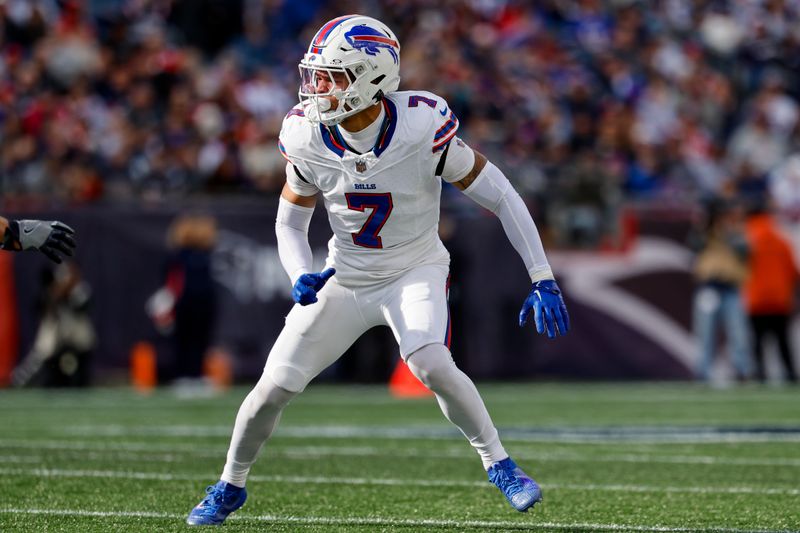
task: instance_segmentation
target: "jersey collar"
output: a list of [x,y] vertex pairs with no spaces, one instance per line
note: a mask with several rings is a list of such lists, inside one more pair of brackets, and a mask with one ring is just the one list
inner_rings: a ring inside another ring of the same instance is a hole
[[[378,140],[372,150],[376,157],[381,155],[388,147],[393,137],[396,128],[397,120],[397,112],[396,107],[392,101],[387,98],[383,98],[382,103],[385,113],[384,119],[378,136]],[[341,158],[346,150],[357,154],[345,141],[336,125],[329,127],[321,124],[319,125],[324,145],[331,151]]]

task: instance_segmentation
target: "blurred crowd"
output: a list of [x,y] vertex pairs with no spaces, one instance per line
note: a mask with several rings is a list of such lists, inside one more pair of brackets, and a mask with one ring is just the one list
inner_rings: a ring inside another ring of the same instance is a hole
[[800,209],[800,0],[572,0],[392,0],[372,1],[277,0],[0,0],[0,190],[5,201],[86,203],[103,199],[161,201],[204,192],[277,193],[283,184],[283,162],[275,145],[282,118],[296,101],[297,63],[317,29],[329,18],[356,11],[382,19],[393,28],[401,40],[401,89],[425,89],[445,96],[461,120],[461,136],[504,169],[523,194],[533,201],[546,195],[552,211],[585,228],[599,228],[623,199],[686,202],[704,196],[774,195],[781,209],[797,216]]

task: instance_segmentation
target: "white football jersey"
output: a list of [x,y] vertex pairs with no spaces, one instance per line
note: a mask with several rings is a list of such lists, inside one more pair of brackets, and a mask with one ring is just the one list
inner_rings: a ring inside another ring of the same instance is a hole
[[350,149],[336,126],[328,127],[307,121],[299,104],[284,119],[279,139],[279,148],[288,161],[295,166],[297,173],[287,173],[287,183],[294,192],[307,197],[322,192],[332,232],[326,266],[336,268],[338,282],[346,286],[361,286],[390,279],[413,267],[425,264],[449,264],[449,255],[438,237],[441,188],[440,178],[435,175],[440,156],[457,131],[458,121],[444,99],[425,91],[400,91],[387,94],[383,101],[385,116],[375,147],[369,152],[360,155]]

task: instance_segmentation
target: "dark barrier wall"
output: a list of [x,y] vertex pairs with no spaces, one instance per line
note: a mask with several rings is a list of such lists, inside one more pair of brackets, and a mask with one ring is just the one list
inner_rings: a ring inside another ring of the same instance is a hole
[[[691,292],[688,251],[668,239],[642,237],[627,253],[549,252],[549,256],[569,305],[573,329],[568,337],[554,341],[537,335],[532,324],[520,329],[517,324],[518,310],[530,286],[521,261],[509,244],[498,221],[489,215],[452,220],[455,230],[446,243],[452,254],[451,308],[453,321],[453,354],[459,365],[475,378],[680,379],[689,377],[693,353],[688,321]],[[165,231],[179,209],[119,208],[93,207],[47,214],[71,224],[78,232],[79,246],[76,258],[94,293],[92,315],[99,335],[94,367],[98,382],[127,370],[129,349],[136,341],[147,340],[156,344],[162,362],[173,357],[169,346],[158,334],[144,311],[145,301],[163,282],[167,253]],[[219,222],[220,237],[213,255],[213,270],[219,293],[219,321],[213,338],[235,356],[237,380],[255,380],[291,306],[289,281],[279,262],[274,233],[276,201],[258,202],[221,202],[193,207],[192,211],[213,214]],[[399,352],[388,328],[377,328],[364,337],[323,379],[384,380]],[[22,353],[30,348],[36,325],[34,305],[41,270],[49,265],[39,254],[15,254],[15,268]],[[317,263],[323,261],[330,232],[323,210],[319,207],[312,222],[311,239]]]

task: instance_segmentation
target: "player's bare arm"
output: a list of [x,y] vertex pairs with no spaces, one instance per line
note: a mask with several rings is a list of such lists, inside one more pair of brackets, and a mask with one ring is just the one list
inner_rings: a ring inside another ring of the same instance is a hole
[[291,189],[288,184],[284,184],[280,197],[291,203],[302,207],[311,208],[315,207],[316,203],[316,195],[312,196],[305,196],[298,194]]
[[477,178],[486,165],[488,160],[485,156],[476,150],[472,149],[475,159],[474,165],[470,172],[463,178],[453,183],[455,187],[462,191],[468,188]]

